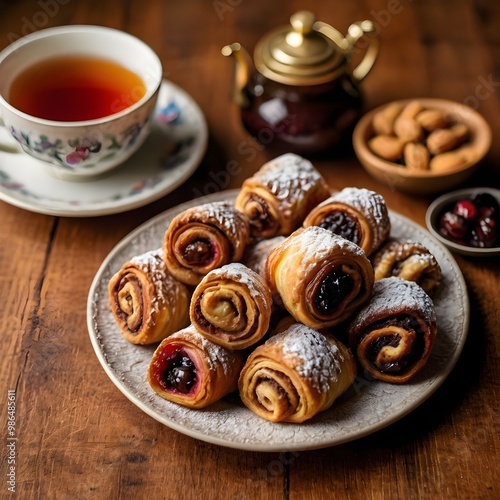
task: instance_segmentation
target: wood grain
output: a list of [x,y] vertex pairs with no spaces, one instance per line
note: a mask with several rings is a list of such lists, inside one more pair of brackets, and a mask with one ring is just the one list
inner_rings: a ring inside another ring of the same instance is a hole
[[[0,319],[3,353],[0,363],[2,422],[6,422],[6,390],[16,389],[17,443],[16,490],[20,498],[130,498],[355,499],[438,498],[491,499],[500,497],[500,424],[499,363],[500,345],[500,264],[497,259],[479,261],[457,257],[469,288],[471,307],[471,327],[463,355],[443,386],[414,412],[382,431],[350,443],[323,450],[287,453],[251,453],[216,446],[189,438],[157,423],[129,402],[108,379],[92,350],[86,327],[86,303],[89,286],[103,259],[119,240],[144,221],[174,205],[217,189],[235,188],[275,152],[254,141],[241,127],[237,110],[230,102],[232,63],[220,55],[221,46],[237,40],[251,50],[264,33],[287,22],[292,13],[304,7],[303,1],[221,0],[217,2],[160,0],[37,2],[0,0],[0,50],[16,37],[37,28],[79,23],[104,25],[126,30],[148,42],[163,60],[165,76],[185,89],[200,104],[210,127],[210,145],[201,166],[182,188],[147,206],[127,213],[84,219],[59,218],[35,214],[0,202]],[[344,33],[352,22],[365,18],[375,21],[382,42],[380,57],[363,85],[367,109],[393,99],[419,96],[446,97],[476,106],[493,127],[493,146],[482,167],[468,184],[500,187],[500,5],[492,0],[452,0],[448,2],[397,0],[353,0],[349,2],[309,0],[306,6]],[[411,197],[379,183],[367,175],[350,152],[313,160],[333,189],[351,185],[378,190],[391,208],[423,225],[426,208],[433,197]],[[7,448],[3,446],[1,474],[4,478]],[[229,162],[239,168],[227,175]],[[42,6],[52,5],[50,15]],[[0,496],[7,492],[3,481]]]

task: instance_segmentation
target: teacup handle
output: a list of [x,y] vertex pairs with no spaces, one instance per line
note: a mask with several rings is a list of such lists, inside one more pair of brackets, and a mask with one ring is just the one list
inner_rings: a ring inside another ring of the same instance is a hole
[[[22,150],[15,140],[4,142],[0,137],[0,152],[13,153],[20,153],[23,151]],[[5,127],[5,125],[1,116],[0,117],[0,127]]]

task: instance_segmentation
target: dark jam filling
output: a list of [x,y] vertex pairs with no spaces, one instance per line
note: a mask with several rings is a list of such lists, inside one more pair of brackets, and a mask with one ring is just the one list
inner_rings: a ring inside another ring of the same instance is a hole
[[385,337],[381,337],[372,343],[368,352],[368,360],[380,371],[384,373],[402,373],[409,368],[420,359],[425,350],[424,334],[415,318],[411,316],[402,315],[397,317],[388,319],[375,323],[370,326],[370,331],[391,326],[397,326],[407,330],[411,330],[415,331],[416,335],[415,341],[410,353],[393,362],[381,365],[376,362],[377,355],[384,346],[397,347],[402,339],[397,335],[389,335]]
[[196,382],[196,368],[193,362],[182,349],[171,352],[170,354],[162,353],[157,361],[155,377],[161,387],[167,391],[174,391],[183,394],[188,394]]
[[184,248],[183,255],[184,260],[189,263],[195,265],[206,265],[210,263],[214,258],[215,251],[212,244],[209,240],[203,239],[199,239],[201,240],[196,240],[190,243]]
[[352,291],[354,282],[350,275],[334,270],[327,275],[318,288],[314,300],[315,307],[319,313],[326,316],[335,311],[338,307],[351,292]]
[[320,227],[328,230],[354,243],[359,245],[360,239],[360,231],[357,222],[352,217],[345,213],[341,212],[332,212],[325,217],[320,223]]

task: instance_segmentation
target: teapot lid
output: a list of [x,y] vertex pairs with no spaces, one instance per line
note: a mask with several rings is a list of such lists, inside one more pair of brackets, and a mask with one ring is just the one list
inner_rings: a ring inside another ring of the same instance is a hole
[[317,23],[313,13],[308,11],[300,11],[291,16],[290,21],[291,26],[282,27],[271,32],[258,42],[254,54],[255,65],[258,71],[271,80],[290,85],[315,85],[331,81],[341,74],[347,61],[342,48],[343,36],[335,30],[329,29],[330,33],[338,34],[338,41],[323,34],[319,25],[324,23]]

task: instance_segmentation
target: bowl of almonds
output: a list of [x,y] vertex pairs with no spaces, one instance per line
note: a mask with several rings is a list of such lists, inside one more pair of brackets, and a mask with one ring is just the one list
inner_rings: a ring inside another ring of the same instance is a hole
[[467,179],[476,169],[480,161],[489,150],[491,143],[491,129],[483,117],[473,109],[461,103],[442,99],[422,98],[395,101],[379,107],[365,114],[357,124],[353,134],[353,144],[357,157],[370,175],[393,188],[405,192],[423,195],[437,193],[458,185]]

